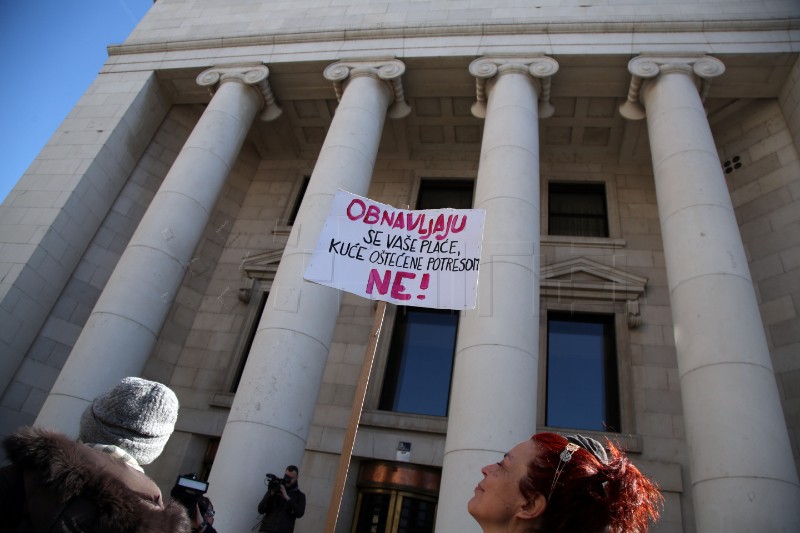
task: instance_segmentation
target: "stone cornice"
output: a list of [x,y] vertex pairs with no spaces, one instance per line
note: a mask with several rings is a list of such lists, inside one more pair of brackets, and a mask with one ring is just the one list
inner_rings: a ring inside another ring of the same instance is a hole
[[724,20],[702,21],[688,18],[684,20],[661,21],[621,20],[617,19],[586,22],[509,23],[469,24],[453,26],[417,24],[419,25],[375,28],[334,28],[322,31],[283,30],[271,33],[175,41],[153,40],[131,41],[106,47],[110,56],[156,52],[162,52],[212,48],[226,48],[314,42],[359,40],[381,38],[424,38],[437,37],[510,35],[523,34],[590,34],[599,32],[612,33],[657,33],[749,31],[784,31],[800,29],[800,18],[780,18],[749,20]]

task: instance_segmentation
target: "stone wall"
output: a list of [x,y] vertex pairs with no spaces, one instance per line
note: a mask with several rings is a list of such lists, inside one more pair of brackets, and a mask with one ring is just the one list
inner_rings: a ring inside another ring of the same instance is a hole
[[[757,100],[713,128],[722,164],[731,163],[738,157],[739,169],[734,163],[726,177],[748,257],[768,341],[795,457],[799,459],[800,431],[800,313],[800,159],[793,135],[791,118],[776,100]],[[793,75],[793,92],[797,93],[797,66]]]
[[98,76],[0,207],[0,220],[3,224],[0,251],[0,345],[3,356],[0,366],[0,436],[34,420],[96,300],[153,195],[175,157],[164,148],[172,143],[164,133],[155,142],[151,142],[170,105],[150,72]]

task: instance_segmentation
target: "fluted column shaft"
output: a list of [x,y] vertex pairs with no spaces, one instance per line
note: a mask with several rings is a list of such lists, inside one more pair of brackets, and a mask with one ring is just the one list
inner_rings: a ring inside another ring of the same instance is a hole
[[[485,58],[474,61],[469,70],[478,78],[478,101],[472,111],[485,120],[474,206],[486,210],[480,273],[478,307],[463,314],[459,327],[449,409],[442,478],[437,515],[437,531],[479,532],[480,528],[467,511],[466,505],[481,478],[480,467],[499,460],[506,451],[535,432],[537,408],[540,204],[538,128],[540,81],[534,78],[549,76],[556,72],[558,64],[549,57],[528,58]],[[481,78],[487,79],[488,99],[484,110],[481,86]],[[543,101],[545,111],[552,111]]]
[[36,424],[56,427],[74,436],[77,432],[81,413],[93,398],[111,387],[122,377],[140,375],[151,352],[219,195],[255,116],[265,103],[259,87],[265,85],[268,71],[264,65],[249,68],[211,69],[197,77],[200,85],[219,87],[172,166],[122,255],[37,418]]
[[334,82],[341,99],[320,153],[270,292],[269,298],[256,333],[210,476],[210,496],[218,509],[226,509],[218,518],[220,531],[250,531],[257,505],[265,490],[263,479],[266,472],[281,474],[287,465],[301,463],[339,309],[339,290],[303,281],[303,275],[338,188],[363,196],[367,194],[389,105],[398,97],[390,112],[394,116],[403,116],[408,111],[397,83],[405,67],[398,60],[378,63],[336,63],[326,69],[325,76]]
[[641,95],[647,120],[673,319],[696,520],[698,531],[800,531],[800,490],[778,390],[744,248],[710,128],[696,83],[698,76],[707,87],[708,79],[725,70],[720,61],[709,57],[687,58],[640,57],[633,59],[628,67],[632,74],[645,80]]

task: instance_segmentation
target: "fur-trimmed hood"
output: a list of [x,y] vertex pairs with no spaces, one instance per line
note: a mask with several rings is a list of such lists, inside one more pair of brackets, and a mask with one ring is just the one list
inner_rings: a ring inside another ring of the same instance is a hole
[[107,454],[83,445],[58,432],[36,428],[24,428],[4,441],[9,458],[23,473],[24,485],[15,489],[25,492],[28,519],[34,531],[62,530],[61,523],[72,520],[65,531],[82,530],[84,521],[94,523],[88,531],[144,533],[191,532],[191,524],[183,507],[170,501],[165,507],[160,499],[160,491],[150,478]]

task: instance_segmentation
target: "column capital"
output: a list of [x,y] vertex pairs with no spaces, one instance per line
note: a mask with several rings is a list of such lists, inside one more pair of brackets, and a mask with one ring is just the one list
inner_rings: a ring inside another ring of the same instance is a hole
[[357,60],[342,60],[327,66],[323,74],[326,79],[333,82],[335,92],[337,100],[341,100],[344,89],[345,80],[361,76],[369,76],[387,83],[394,95],[394,101],[386,114],[391,118],[402,118],[408,115],[411,109],[405,100],[402,82],[402,76],[406,70],[403,62],[396,59],[389,58],[385,59]]
[[725,65],[718,59],[702,54],[642,54],[628,61],[628,69],[632,77],[626,101],[619,108],[620,114],[625,118],[631,120],[639,120],[645,117],[646,113],[644,108],[639,101],[640,90],[644,80],[651,79],[665,73],[676,72],[699,78],[701,82],[701,101],[705,100],[711,85],[711,79],[720,75],[725,72]]
[[219,85],[228,82],[236,82],[254,88],[262,100],[262,110],[258,118],[264,121],[271,121],[278,118],[282,113],[282,109],[277,103],[268,81],[269,71],[266,65],[259,64],[251,65],[237,65],[215,66],[200,73],[196,79],[197,84],[208,89],[212,96]]
[[472,107],[472,114],[479,118],[485,118],[486,112],[486,94],[485,85],[487,80],[499,74],[510,72],[519,72],[529,74],[533,77],[541,80],[541,91],[539,105],[539,114],[541,118],[549,118],[554,112],[554,108],[550,102],[550,95],[551,77],[559,70],[559,65],[555,59],[542,55],[533,56],[488,56],[479,58],[471,62],[468,72],[476,78],[476,102]]

